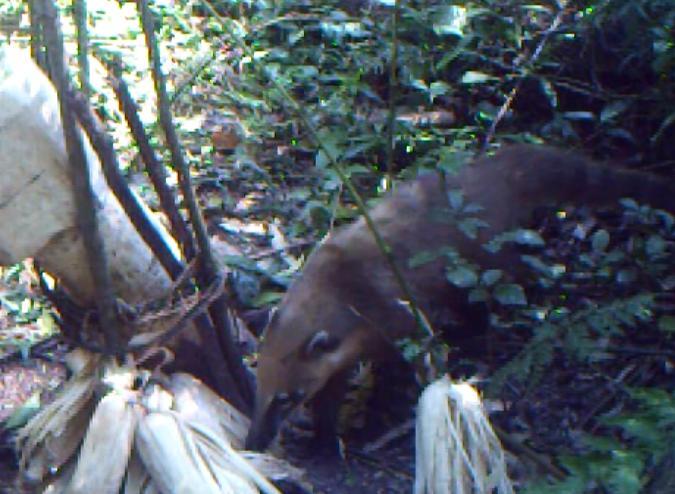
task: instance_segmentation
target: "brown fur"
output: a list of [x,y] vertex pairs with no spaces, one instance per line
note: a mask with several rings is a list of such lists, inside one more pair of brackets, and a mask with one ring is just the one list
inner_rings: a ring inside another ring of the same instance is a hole
[[[415,269],[409,269],[407,262],[416,253],[451,245],[465,258],[487,268],[501,268],[513,274],[518,259],[506,249],[495,255],[482,248],[482,244],[496,234],[522,225],[537,207],[564,202],[600,204],[628,196],[657,207],[673,210],[674,190],[657,178],[591,164],[576,155],[540,147],[515,146],[467,166],[456,176],[443,179],[437,174],[430,174],[401,186],[394,195],[384,200],[370,212],[372,217],[402,270],[420,307],[433,322],[436,314],[448,309],[459,315],[466,313],[465,296],[446,282],[442,261],[432,262]],[[319,418],[327,436],[341,398],[338,394],[342,375],[360,359],[382,357],[391,347],[391,342],[415,330],[414,319],[399,302],[403,295],[364,221],[361,219],[334,232],[308,259],[301,277],[292,285],[266,329],[258,360],[256,409],[247,441],[248,448],[263,449],[275,435],[280,422],[293,407],[321,392]],[[470,239],[450,222],[438,219],[448,207],[447,189],[461,189],[467,202],[480,204],[484,209],[474,215],[488,223],[477,239]]]

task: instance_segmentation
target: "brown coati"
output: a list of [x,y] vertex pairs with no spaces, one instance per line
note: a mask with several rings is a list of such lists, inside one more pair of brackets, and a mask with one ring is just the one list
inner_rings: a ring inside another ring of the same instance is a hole
[[[400,186],[394,194],[381,202],[370,213],[406,278],[416,302],[433,323],[436,315],[448,309],[459,315],[467,313],[466,295],[447,282],[442,259],[411,269],[408,261],[417,253],[451,246],[464,258],[485,268],[501,268],[517,280],[519,259],[516,253],[504,248],[494,255],[483,248],[484,243],[497,234],[523,225],[538,207],[569,202],[592,205],[611,202],[626,196],[672,212],[675,205],[675,189],[664,179],[593,164],[574,154],[536,146],[513,146],[464,167],[457,175],[445,177],[432,173]],[[294,407],[313,397],[316,431],[321,439],[331,440],[346,373],[362,358],[382,358],[393,350],[392,342],[415,331],[415,320],[401,301],[403,294],[364,221],[361,219],[332,233],[309,257],[301,275],[292,285],[268,324],[258,356],[255,412],[247,440],[247,449],[263,449],[273,439],[281,422]],[[470,238],[452,221],[447,221],[452,212],[448,190],[461,189],[465,203],[479,204],[481,209],[471,215],[486,223],[475,239]]]

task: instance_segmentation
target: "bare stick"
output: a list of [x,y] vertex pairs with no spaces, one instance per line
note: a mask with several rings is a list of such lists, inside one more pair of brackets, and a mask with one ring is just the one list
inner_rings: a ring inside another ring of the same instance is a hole
[[89,96],[90,92],[90,77],[89,58],[89,40],[87,26],[87,5],[86,0],[74,0],[74,12],[75,22],[77,29],[77,36],[78,58],[79,71],[80,89],[85,95]]
[[175,256],[160,234],[157,228],[147,217],[145,211],[141,205],[138,198],[130,189],[119,169],[119,162],[110,138],[84,98],[71,95],[69,102],[77,116],[101,162],[104,175],[108,184],[123,207],[126,213],[145,242],[150,248],[155,256],[173,279],[177,278],[184,269],[183,264]]
[[42,14],[42,9],[41,0],[28,0],[30,20],[30,28],[31,36],[30,40],[31,54],[32,58],[36,61],[37,65],[46,72],[48,71],[45,53],[43,47],[43,38],[44,36],[41,23],[39,19]]
[[83,239],[90,271],[94,282],[94,290],[99,314],[100,326],[104,336],[106,352],[110,354],[118,354],[120,347],[118,339],[118,325],[115,308],[115,298],[103,241],[98,227],[96,202],[91,186],[90,173],[83,146],[81,133],[77,128],[74,116],[66,101],[69,87],[64,59],[63,40],[60,31],[58,12],[51,0],[42,0],[42,6],[44,10],[43,27],[52,77],[59,95],[60,111],[70,166],[70,174],[76,207],[76,222]]
[[196,254],[196,249],[192,235],[176,204],[174,194],[167,184],[167,174],[163,165],[159,162],[155,153],[150,144],[148,136],[138,114],[138,107],[132,97],[124,80],[122,79],[118,61],[107,61],[103,57],[99,57],[109,70],[109,81],[118,99],[120,109],[124,115],[130,130],[139,148],[140,154],[159,201],[162,210],[166,214],[170,224],[172,235],[178,242],[186,260],[192,260]]
[[392,16],[392,35],[390,59],[390,71],[388,85],[389,92],[388,97],[387,138],[387,178],[389,187],[393,187],[394,183],[394,154],[395,146],[396,112],[397,82],[398,54],[398,31],[397,27],[400,10],[400,0],[395,0]]
[[[174,166],[178,174],[179,183],[184,200],[187,206],[199,249],[200,271],[200,284],[207,287],[217,274],[217,266],[211,250],[206,227],[197,203],[186,161],[174,127],[166,89],[165,77],[162,71],[158,44],[155,36],[152,16],[146,0],[137,0],[150,61],[158,100],[160,124],[165,134]],[[235,344],[230,326],[224,295],[215,300],[209,311],[216,330],[216,334],[230,371],[235,380],[240,395],[244,403],[250,408],[253,400],[253,385],[244,366],[241,353]]]
[[493,428],[499,439],[506,447],[518,455],[527,457],[548,474],[559,480],[566,478],[567,474],[552,463],[551,463],[549,459],[541,455],[521,442],[515,439],[510,435],[498,427],[493,425]]
[[[119,60],[108,61],[100,52],[99,57],[107,67],[110,73],[109,78],[125,117],[138,146],[148,174],[157,194],[162,208],[169,218],[173,237],[178,241],[185,258],[189,260],[195,259],[196,249],[192,235],[176,204],[173,191],[167,186],[165,168],[158,160],[150,144],[148,136],[138,114],[138,109],[128,90],[126,83],[122,80]],[[203,311],[195,311],[193,320],[196,332],[201,340],[202,349],[209,371],[211,385],[218,393],[243,412],[247,412],[247,406],[239,395],[235,382],[223,357],[211,320]],[[174,331],[172,335],[177,336],[180,331]],[[185,325],[189,324],[189,320],[185,320]]]

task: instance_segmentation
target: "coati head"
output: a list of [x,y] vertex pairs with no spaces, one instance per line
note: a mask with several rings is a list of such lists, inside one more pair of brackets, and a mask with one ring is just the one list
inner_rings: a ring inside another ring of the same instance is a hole
[[258,356],[256,403],[251,427],[246,442],[247,449],[264,449],[277,433],[280,424],[296,406],[313,397],[337,373],[354,365],[374,346],[371,340],[379,336],[364,316],[358,312],[358,305],[372,298],[372,289],[359,271],[349,265],[341,248],[325,243],[309,258],[301,276],[291,287],[267,326]]

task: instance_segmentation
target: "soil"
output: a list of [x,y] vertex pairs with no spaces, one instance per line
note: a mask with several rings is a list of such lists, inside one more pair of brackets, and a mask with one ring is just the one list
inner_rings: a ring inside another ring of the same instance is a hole
[[[39,357],[23,359],[17,354],[3,357],[4,362],[0,362],[0,423],[4,422],[16,411],[32,402],[36,405],[50,399],[52,392],[65,378],[65,367],[59,363]],[[19,494],[24,492],[16,486],[17,460],[13,445],[12,435],[0,427],[0,494]]]
[[410,437],[403,443],[391,446],[371,455],[366,455],[357,451],[347,452],[346,458],[330,458],[314,457],[304,460],[291,458],[292,463],[306,470],[309,482],[315,487],[316,494],[337,494],[360,493],[378,494],[399,493],[408,493],[412,491],[414,468],[414,462],[412,442]]

